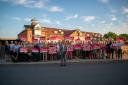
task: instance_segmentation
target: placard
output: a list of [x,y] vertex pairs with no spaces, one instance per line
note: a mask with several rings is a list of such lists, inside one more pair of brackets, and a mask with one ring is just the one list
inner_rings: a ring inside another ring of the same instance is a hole
[[57,52],[57,48],[55,47],[49,47],[49,54],[56,54]]
[[40,51],[36,48],[32,48],[32,52],[35,52],[36,53]]
[[85,51],[90,51],[90,49],[91,51],[90,46],[84,46],[83,49]]
[[68,46],[67,49],[67,51],[73,51],[73,46]]
[[24,47],[21,47],[20,49],[20,53],[27,53],[28,51],[28,49]]
[[75,44],[74,49],[79,50],[81,50],[81,46],[80,45],[76,45]]
[[40,52],[48,52],[48,48],[46,47],[41,47],[40,50]]

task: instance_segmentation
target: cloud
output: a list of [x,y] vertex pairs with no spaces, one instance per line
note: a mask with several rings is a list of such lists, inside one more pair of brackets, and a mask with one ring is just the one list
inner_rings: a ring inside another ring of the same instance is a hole
[[103,24],[105,24],[107,22],[103,20],[103,21],[100,22]]
[[127,7],[123,7],[123,9],[122,7],[123,13],[128,14],[128,8]]
[[128,15],[126,15],[126,18],[128,18]]
[[9,2],[15,5],[21,5],[25,7],[34,8],[43,8],[44,6],[44,2],[41,0],[3,0],[1,1],[8,2]]
[[10,18],[16,21],[20,21],[25,22],[23,21],[29,22],[32,20],[29,18],[25,18],[15,17]]
[[89,22],[95,19],[95,16],[83,16],[83,18],[85,22]]
[[41,20],[43,23],[47,23],[50,24],[51,22],[51,20],[49,19],[45,19]]
[[30,4],[25,5],[25,7],[34,8],[42,8],[46,5],[40,0],[38,0]]
[[56,22],[57,25],[61,25],[60,21],[58,19]]
[[29,18],[24,18],[24,21],[30,22],[32,20]]
[[38,2],[34,4],[35,7],[40,8],[44,7],[44,3],[42,1],[38,1]]
[[78,17],[78,15],[76,13],[75,15],[69,16],[66,17],[66,20],[73,19],[79,18]]
[[109,3],[109,0],[99,0],[100,2],[105,4]]
[[64,10],[58,6],[53,6],[48,10],[51,12],[62,12]]
[[118,18],[114,15],[111,15],[111,19],[112,21],[116,21],[117,19]]
[[113,9],[111,9],[111,13],[117,13],[118,11],[119,10]]
[[17,21],[21,21],[21,18],[17,17],[12,17],[12,19]]

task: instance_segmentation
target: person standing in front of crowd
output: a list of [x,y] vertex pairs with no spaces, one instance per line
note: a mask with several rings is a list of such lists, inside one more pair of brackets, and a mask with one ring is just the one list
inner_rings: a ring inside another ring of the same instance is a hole
[[107,58],[111,59],[110,58],[111,52],[111,46],[112,42],[110,42],[112,41],[108,42],[106,46],[107,54]]
[[62,42],[58,42],[56,46],[57,50],[57,59],[60,59],[60,55],[59,57],[60,52],[59,54],[60,44]]
[[19,50],[21,46],[19,41],[18,44],[16,41],[13,49],[14,55],[14,62],[18,61]]
[[65,56],[67,49],[67,48],[65,44],[66,43],[61,43],[60,46],[60,50],[61,62],[61,66],[66,66],[66,54]]
[[7,40],[5,43],[5,50],[6,56],[5,57],[7,61],[10,61],[9,50],[9,42]]
[[9,48],[11,59],[11,61],[14,61],[15,57],[14,59],[14,52],[13,51],[15,43],[14,45],[13,41],[11,41],[10,45],[9,43]]
[[123,43],[119,41],[117,43],[117,49],[118,55],[118,59],[122,59],[122,51],[121,46],[123,46]]
[[111,46],[112,55],[112,59],[116,57],[117,53],[117,43],[115,42],[113,42]]

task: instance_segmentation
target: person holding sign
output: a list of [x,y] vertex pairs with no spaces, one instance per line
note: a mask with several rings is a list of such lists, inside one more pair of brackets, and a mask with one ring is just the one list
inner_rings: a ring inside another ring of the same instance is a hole
[[57,50],[56,46],[52,45],[50,45],[49,48],[48,52],[50,56],[51,61],[52,60],[56,57],[57,51]]
[[41,59],[43,59],[43,61],[47,61],[47,59],[48,47],[46,46],[42,46],[40,49]]
[[67,50],[66,55],[69,59],[73,59],[72,58],[73,46],[72,47],[69,43],[69,45],[67,45]]
[[32,60],[35,61],[39,61],[40,57],[39,54],[39,48],[36,46],[35,45],[32,49]]
[[28,53],[28,48],[24,45],[20,47],[19,60],[20,61],[28,61],[29,57],[27,53]]
[[81,49],[81,44],[79,43],[77,43],[74,47],[76,53],[76,57],[79,58],[81,55],[81,51],[80,53]]

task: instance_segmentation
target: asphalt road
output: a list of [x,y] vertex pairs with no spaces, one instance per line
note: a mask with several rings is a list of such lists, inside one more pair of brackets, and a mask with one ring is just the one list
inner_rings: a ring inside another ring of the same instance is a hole
[[18,64],[8,65],[0,65],[0,85],[128,85],[128,62],[126,61],[124,62],[105,62],[96,63],[92,62],[84,63],[68,63],[67,66],[63,67],[62,67],[58,64],[22,64],[16,65]]

